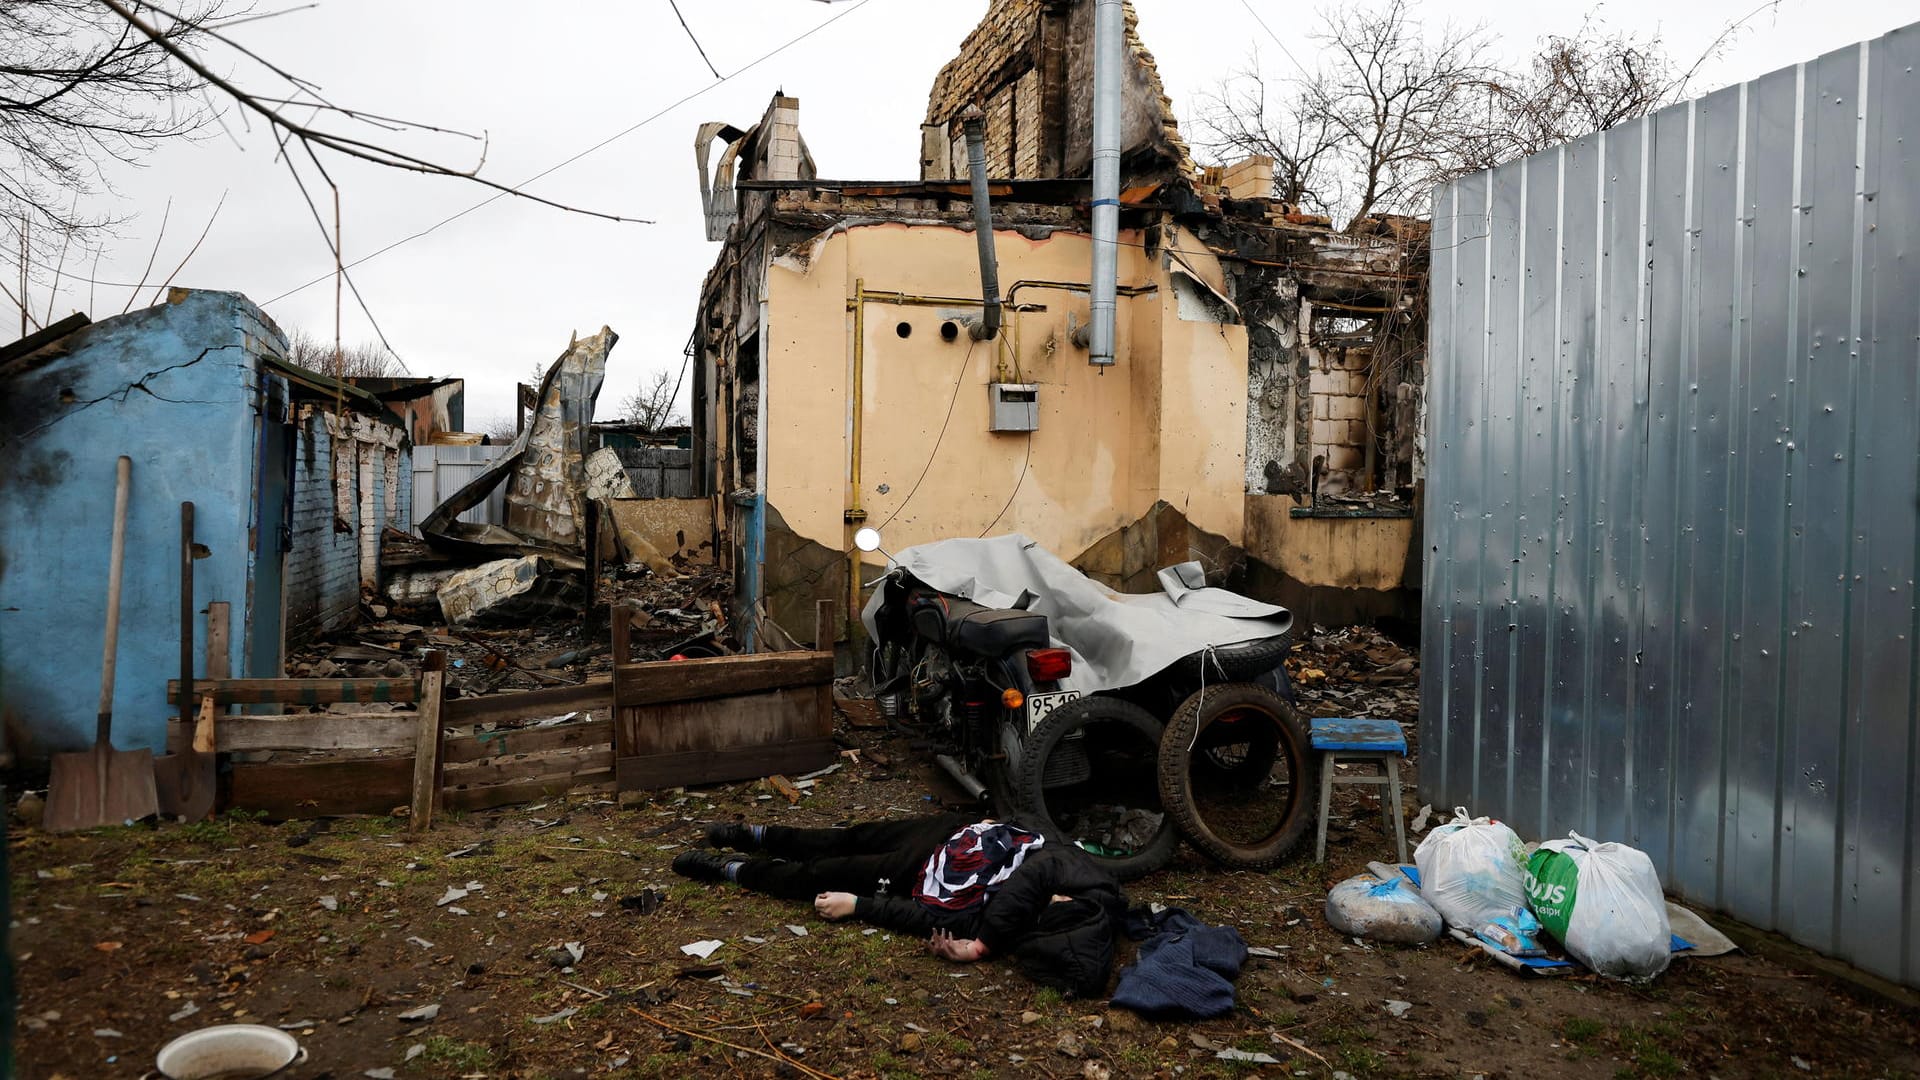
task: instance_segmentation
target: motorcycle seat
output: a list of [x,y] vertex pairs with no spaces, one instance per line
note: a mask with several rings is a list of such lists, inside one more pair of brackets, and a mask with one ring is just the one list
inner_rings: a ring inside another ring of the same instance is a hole
[[990,609],[963,601],[954,601],[948,613],[947,631],[949,643],[953,648],[978,655],[1000,655],[1018,648],[1045,648],[1050,645],[1047,616],[1026,611],[1007,609]]

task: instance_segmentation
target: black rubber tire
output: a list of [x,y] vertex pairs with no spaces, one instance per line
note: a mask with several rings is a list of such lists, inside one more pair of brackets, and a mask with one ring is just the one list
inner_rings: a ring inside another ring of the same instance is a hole
[[1289,635],[1220,646],[1184,657],[1173,666],[1173,670],[1183,681],[1208,684],[1251,680],[1279,666],[1290,651]]
[[[1303,724],[1292,707],[1270,689],[1250,683],[1214,684],[1186,699],[1166,727],[1159,754],[1159,784],[1162,803],[1190,843],[1220,863],[1234,868],[1264,870],[1280,864],[1307,832],[1312,822],[1317,788],[1317,762]],[[1265,836],[1245,843],[1229,840],[1209,825],[1194,800],[1195,785],[1230,781],[1239,787],[1239,778],[1223,774],[1209,753],[1208,729],[1225,716],[1251,713],[1267,719],[1275,736],[1270,747],[1255,748],[1248,761],[1263,763],[1268,771],[1284,757],[1289,773],[1292,799],[1277,826]]]
[[[1137,732],[1148,755],[1155,754],[1162,742],[1163,726],[1146,708],[1106,695],[1089,695],[1054,710],[1026,738],[1021,765],[1013,779],[1021,810],[1028,822],[1050,838],[1066,835],[1048,811],[1044,781],[1047,762],[1067,737],[1092,725],[1118,724]],[[1089,852],[1089,856],[1123,881],[1130,881],[1164,868],[1177,852],[1181,837],[1173,816],[1162,807],[1162,819],[1154,836],[1136,852],[1123,856],[1110,856]],[[1151,775],[1157,767],[1149,762],[1148,771]]]

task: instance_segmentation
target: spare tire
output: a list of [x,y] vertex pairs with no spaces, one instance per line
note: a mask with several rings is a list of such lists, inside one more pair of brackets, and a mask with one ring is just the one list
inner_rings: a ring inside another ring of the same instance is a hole
[[1280,863],[1305,834],[1312,819],[1316,766],[1306,731],[1292,707],[1268,688],[1250,683],[1228,683],[1208,686],[1185,700],[1165,729],[1160,751],[1159,784],[1161,801],[1189,841],[1223,865],[1247,869],[1268,869]]
[[1026,820],[1050,840],[1076,844],[1124,882],[1161,869],[1171,861],[1179,845],[1179,830],[1160,802],[1157,761],[1164,725],[1144,708],[1111,696],[1089,695],[1055,709],[1027,736],[1013,782]]
[[1289,637],[1284,635],[1213,647],[1184,657],[1171,669],[1184,681],[1208,683],[1249,681],[1280,666],[1290,650]]

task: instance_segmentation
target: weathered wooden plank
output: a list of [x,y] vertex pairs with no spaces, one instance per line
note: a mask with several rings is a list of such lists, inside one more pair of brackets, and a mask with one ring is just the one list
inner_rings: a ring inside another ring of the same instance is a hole
[[612,708],[614,701],[614,682],[603,678],[579,685],[447,700],[443,708],[443,721],[453,726],[560,715],[570,711],[583,711]]
[[785,652],[631,664],[615,664],[615,701],[622,707],[736,696],[780,688],[830,683],[834,677],[832,652]]
[[777,773],[804,773],[833,763],[838,750],[830,737],[817,737],[768,746],[755,746],[719,751],[701,751],[615,759],[614,770],[619,790],[644,790],[715,783],[756,778]]
[[611,769],[570,777],[448,789],[443,793],[444,807],[450,811],[474,811],[518,804],[560,795],[612,791],[613,773]]
[[[368,703],[377,702],[409,703],[418,700],[418,685],[415,679],[226,679],[195,682],[193,692],[196,696],[211,694],[218,704],[322,705],[346,702]],[[168,701],[176,705],[180,699],[180,680],[169,680],[167,686]]]
[[552,727],[479,732],[447,738],[442,758],[447,765],[465,764],[497,756],[533,753],[594,746],[611,746],[613,738],[613,722],[609,719],[570,722]]
[[270,819],[283,820],[345,814],[388,814],[408,802],[414,765],[409,755],[384,758],[359,758],[316,762],[236,764],[231,773],[227,805],[235,808],[265,812]]
[[409,831],[418,832],[430,829],[440,794],[444,732],[441,723],[441,708],[444,680],[444,653],[436,653],[429,659],[438,659],[439,663],[431,663],[421,676],[421,699],[417,721]]
[[696,751],[723,751],[740,747],[783,744],[797,739],[831,735],[830,685],[791,687],[725,698],[620,707],[615,716],[616,756],[628,757]]
[[[285,716],[249,716],[221,717],[216,725],[216,749],[221,752],[275,750],[398,750],[411,752],[415,743],[418,723],[415,714],[394,714],[383,716],[349,716],[326,714],[305,714]],[[190,738],[192,732],[176,720],[169,723],[169,740]]]
[[497,757],[473,764],[449,767],[444,774],[446,787],[469,787],[486,784],[566,777],[611,769],[614,763],[614,754],[610,744],[594,748],[546,753],[528,756]]

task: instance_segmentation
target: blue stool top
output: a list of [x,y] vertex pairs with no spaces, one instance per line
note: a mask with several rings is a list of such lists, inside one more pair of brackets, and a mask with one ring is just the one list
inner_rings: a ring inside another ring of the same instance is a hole
[[1397,720],[1363,717],[1359,718],[1312,718],[1311,723],[1311,745],[1315,751],[1373,751],[1406,754],[1407,748],[1406,736]]

